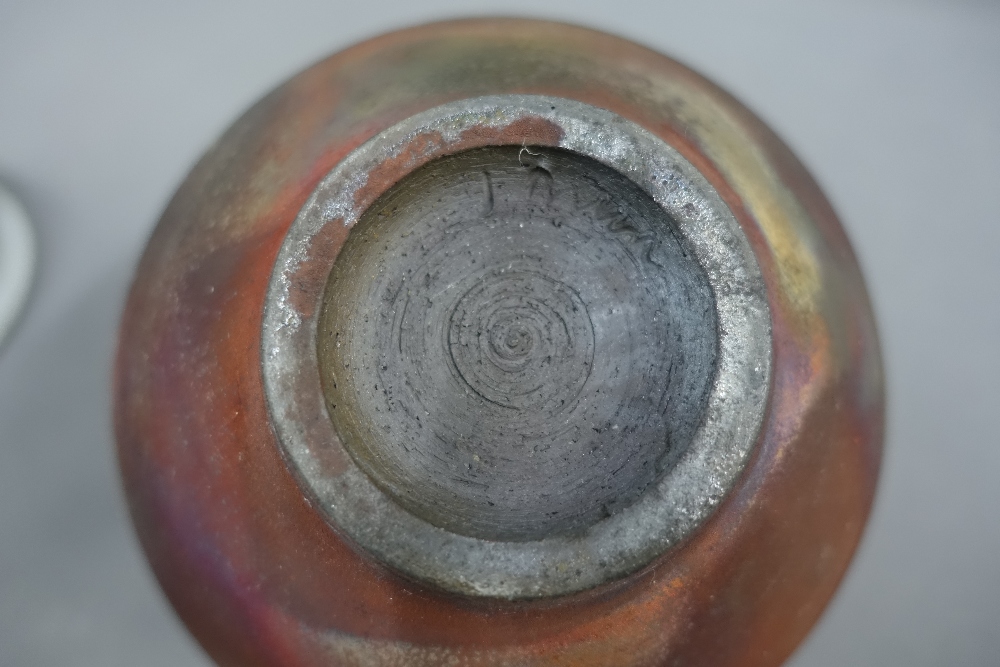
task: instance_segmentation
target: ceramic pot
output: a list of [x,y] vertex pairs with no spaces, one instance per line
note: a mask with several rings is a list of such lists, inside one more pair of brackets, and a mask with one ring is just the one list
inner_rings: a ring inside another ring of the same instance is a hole
[[845,571],[867,518],[879,468],[883,422],[882,369],[871,307],[850,243],[822,192],[786,146],[739,102],[688,68],[641,46],[592,30],[538,21],[488,19],[439,23],[380,36],[317,63],[269,94],[238,120],[197,164],[171,201],[144,252],[123,316],[115,375],[115,420],[120,464],[135,526],[158,580],[182,619],[212,657],[222,665],[777,665],[787,657],[815,622]]

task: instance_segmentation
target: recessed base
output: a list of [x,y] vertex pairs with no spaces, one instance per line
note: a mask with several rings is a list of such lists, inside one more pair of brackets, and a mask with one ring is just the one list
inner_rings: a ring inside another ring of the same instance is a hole
[[375,483],[408,511],[450,532],[497,541],[525,541],[578,532],[632,504],[670,469],[700,423],[715,366],[717,346],[715,308],[708,280],[664,210],[633,182],[594,159],[559,149],[504,146],[476,149],[435,160],[407,176],[367,209],[351,232],[331,272],[319,325],[319,357],[329,413],[346,448]]

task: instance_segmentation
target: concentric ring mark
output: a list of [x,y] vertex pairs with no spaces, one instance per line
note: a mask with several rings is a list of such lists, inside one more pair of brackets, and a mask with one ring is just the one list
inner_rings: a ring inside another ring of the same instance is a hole
[[469,389],[491,403],[513,409],[525,409],[531,406],[572,405],[590,376],[594,352],[594,330],[586,306],[577,292],[561,281],[537,272],[509,267],[476,278],[476,283],[460,297],[449,317],[448,350],[456,372]]

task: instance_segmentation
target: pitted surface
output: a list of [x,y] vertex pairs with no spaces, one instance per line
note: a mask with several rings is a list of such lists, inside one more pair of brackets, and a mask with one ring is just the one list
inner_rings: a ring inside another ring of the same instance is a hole
[[492,540],[531,540],[579,531],[631,504],[665,473],[684,450],[701,419],[715,365],[717,342],[715,309],[707,276],[680,240],[675,224],[650,196],[625,177],[590,158],[559,149],[508,146],[477,149],[439,159],[410,174],[374,203],[355,225],[331,272],[318,331],[319,356],[328,410],[347,449],[376,484],[415,515],[452,532]]

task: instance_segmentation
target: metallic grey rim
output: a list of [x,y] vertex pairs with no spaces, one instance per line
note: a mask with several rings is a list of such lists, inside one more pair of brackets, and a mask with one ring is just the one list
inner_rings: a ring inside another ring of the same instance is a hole
[[[262,367],[265,392],[282,453],[307,495],[331,525],[387,565],[404,574],[460,594],[516,599],[561,595],[585,590],[634,572],[685,538],[713,512],[742,472],[763,422],[771,377],[771,324],[764,282],[753,251],[734,216],[708,181],[672,147],[637,125],[610,112],[575,101],[551,97],[511,95],[461,100],[418,114],[378,134],[342,160],[313,192],[286,236],[269,283],[262,329]],[[520,542],[489,541],[448,532],[409,513],[384,494],[354,462],[338,438],[326,409],[319,376],[316,341],[317,321],[325,283],[298,280],[307,271],[328,274],[337,256],[313,243],[327,225],[353,226],[363,211],[355,206],[355,196],[375,167],[400,155],[416,136],[434,132],[440,141],[423,147],[423,161],[448,153],[465,131],[477,127],[504,127],[527,117],[543,119],[563,130],[558,147],[586,155],[620,172],[644,189],[673,219],[707,275],[713,292],[719,327],[719,355],[703,421],[677,465],[631,506],[590,526],[583,534]]]

